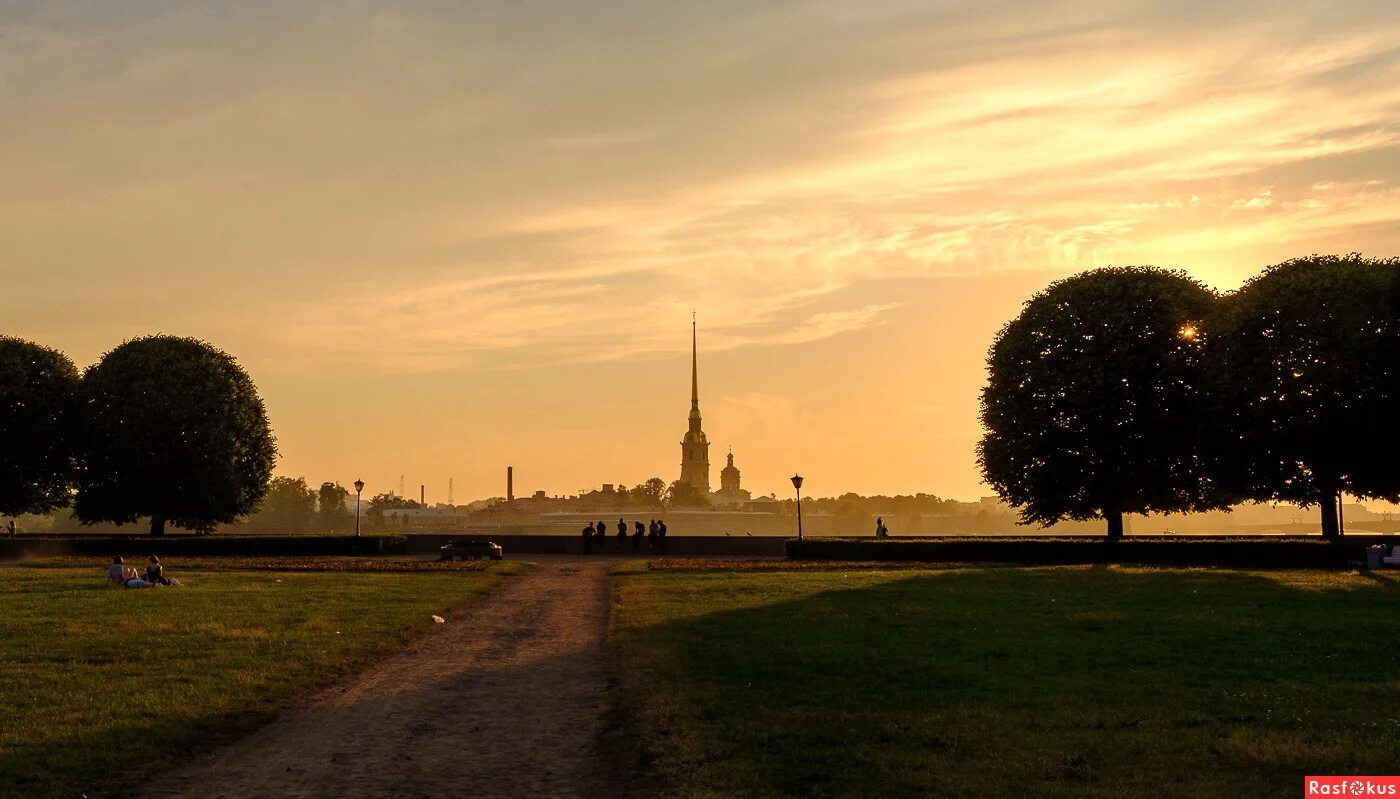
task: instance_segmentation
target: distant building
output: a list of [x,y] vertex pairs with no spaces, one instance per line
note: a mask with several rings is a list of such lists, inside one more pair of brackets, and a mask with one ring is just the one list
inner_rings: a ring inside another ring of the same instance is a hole
[[751,512],[777,514],[781,512],[782,506],[782,502],[771,496],[760,496],[746,501],[742,504],[742,511]]
[[727,466],[720,472],[721,489],[712,495],[712,499],[719,504],[741,504],[748,501],[751,497],[751,492],[742,489],[740,485],[741,477],[740,470],[734,465],[734,457],[732,451],[727,454]]
[[696,329],[694,319],[692,325],[692,397],[688,429],[681,443],[682,453],[680,480],[693,486],[701,496],[710,496],[710,488],[708,450],[709,444],[706,436],[701,427],[701,417],[698,401],[698,370]]

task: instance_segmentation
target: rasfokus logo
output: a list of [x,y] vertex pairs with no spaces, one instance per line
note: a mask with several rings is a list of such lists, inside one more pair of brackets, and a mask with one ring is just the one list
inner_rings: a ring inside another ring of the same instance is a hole
[[1400,776],[1308,776],[1304,778],[1305,797],[1400,797]]

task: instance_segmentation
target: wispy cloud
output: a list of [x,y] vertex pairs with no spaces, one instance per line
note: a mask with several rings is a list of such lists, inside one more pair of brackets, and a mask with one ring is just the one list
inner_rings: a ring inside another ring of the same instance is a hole
[[500,365],[641,357],[676,346],[660,331],[702,308],[716,348],[792,346],[861,330],[904,301],[893,281],[1014,269],[1072,270],[1124,260],[1185,266],[1221,283],[1283,241],[1306,251],[1347,233],[1400,224],[1398,21],[1360,2],[1262,17],[1248,4],[1056,4],[1052,14],[1027,14],[1019,3],[972,13],[894,0],[853,10],[843,3],[782,3],[739,11],[680,4],[643,12],[608,1],[546,12],[525,4],[443,10],[285,9],[270,17],[216,4],[187,4],[177,12],[81,15],[44,7],[0,17],[0,101],[14,113],[0,138],[0,226],[13,262],[41,274],[84,274],[78,292],[128,299],[144,311],[154,290],[187,315],[295,370],[348,362],[383,372],[449,369],[491,357]]

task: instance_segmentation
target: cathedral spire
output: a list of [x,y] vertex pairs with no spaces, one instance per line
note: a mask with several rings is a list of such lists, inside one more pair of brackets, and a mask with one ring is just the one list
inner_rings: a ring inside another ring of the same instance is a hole
[[692,315],[692,409],[698,411],[698,370],[697,349],[696,322],[695,313],[693,310]]
[[681,444],[682,448],[681,481],[691,484],[702,497],[709,497],[710,491],[708,450],[709,443],[702,429],[702,421],[698,399],[698,351],[697,324],[693,311],[692,318],[692,389],[691,408],[689,412],[688,429]]

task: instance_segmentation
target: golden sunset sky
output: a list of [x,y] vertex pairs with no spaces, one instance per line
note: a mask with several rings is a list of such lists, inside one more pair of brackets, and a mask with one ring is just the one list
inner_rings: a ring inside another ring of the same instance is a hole
[[4,332],[58,347],[84,367],[127,337],[157,332],[203,337],[237,356],[262,389],[282,452],[279,472],[313,481],[366,479],[368,494],[426,482],[430,501],[444,501],[449,476],[458,502],[503,493],[504,465],[515,464],[517,493],[676,478],[689,403],[690,312],[699,316],[701,409],[712,445],[712,482],[731,444],[748,489],[787,496],[789,474],[803,472],[809,494],[925,492],[969,500],[986,493],[973,464],[984,355],[994,333],[1036,289],[1073,271],[1115,263],[1174,266],[1227,290],[1266,264],[1316,251],[1400,255],[1400,20],[1390,2],[1104,2],[613,2],[99,2],[0,3],[0,261]]

